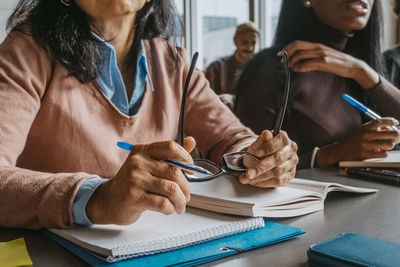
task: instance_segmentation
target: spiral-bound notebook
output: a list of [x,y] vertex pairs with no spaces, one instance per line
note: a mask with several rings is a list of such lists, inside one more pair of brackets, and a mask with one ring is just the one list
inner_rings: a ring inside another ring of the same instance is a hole
[[246,218],[215,213],[189,208],[187,212],[183,215],[179,215],[175,214],[168,216],[163,215],[159,213],[148,211],[143,214],[138,221],[128,226],[104,225],[95,225],[91,227],[77,227],[70,229],[47,229],[50,231],[72,242],[89,251],[98,257],[109,262],[114,262],[124,259],[168,251],[215,239],[260,228],[264,227],[264,222],[262,218]]

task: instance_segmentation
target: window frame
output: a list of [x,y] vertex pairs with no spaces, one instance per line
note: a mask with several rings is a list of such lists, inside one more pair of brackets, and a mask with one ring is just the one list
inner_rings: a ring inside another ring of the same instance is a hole
[[[272,43],[272,37],[268,38],[269,34],[268,30],[269,28],[270,19],[268,17],[267,11],[268,5],[267,0],[249,0],[249,15],[250,21],[252,21],[259,27],[260,31],[260,38],[257,46],[256,51],[258,51],[262,48],[267,47]],[[193,0],[182,0],[184,7],[183,21],[184,33],[184,44],[188,54],[193,55],[199,48],[198,38],[197,37],[199,33],[195,24],[198,18],[197,19],[196,5]]]

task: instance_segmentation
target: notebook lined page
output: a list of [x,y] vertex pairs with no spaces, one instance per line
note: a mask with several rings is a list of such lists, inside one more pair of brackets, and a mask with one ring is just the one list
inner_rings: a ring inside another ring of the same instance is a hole
[[111,262],[123,259],[162,252],[230,235],[260,228],[264,226],[264,222],[262,218],[246,218],[220,214],[191,208],[183,215],[179,215],[175,214],[168,216],[163,215],[159,213],[148,211],[144,213],[138,221],[129,226],[103,225],[96,225],[92,227],[78,227],[70,229],[49,229],[53,232],[94,252],[103,254],[107,261]]

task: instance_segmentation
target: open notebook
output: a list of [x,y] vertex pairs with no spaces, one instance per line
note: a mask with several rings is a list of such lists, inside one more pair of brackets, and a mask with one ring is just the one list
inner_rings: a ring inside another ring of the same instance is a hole
[[332,191],[341,191],[359,193],[372,193],[378,190],[373,189],[354,187],[333,183],[327,183],[303,179],[295,178],[286,186],[274,189],[268,189],[258,188],[248,185],[242,185],[235,176],[226,175],[207,182],[195,183],[191,183],[191,199],[188,205],[193,207],[223,213],[250,216],[277,217],[292,217],[311,213],[323,209],[325,196]]
[[400,168],[400,153],[399,149],[394,151],[390,151],[388,157],[384,158],[377,158],[360,161],[343,161],[339,162],[339,167],[364,167],[385,168]]
[[69,229],[47,229],[50,231],[80,246],[89,251],[98,257],[109,262],[114,262],[124,259],[168,251],[215,239],[256,229],[264,227],[264,220],[261,218],[246,218],[215,213],[189,208],[185,214],[181,215],[174,214],[169,216],[147,210],[136,222],[128,226],[104,225],[95,225],[91,227],[80,226]]

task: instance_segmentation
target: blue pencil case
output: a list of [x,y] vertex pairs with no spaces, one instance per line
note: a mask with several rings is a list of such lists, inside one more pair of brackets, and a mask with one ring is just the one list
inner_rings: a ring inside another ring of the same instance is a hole
[[309,265],[315,267],[329,267],[333,266],[338,267],[363,266],[372,267],[370,266],[383,267],[400,266],[400,245],[398,244],[376,239],[353,233],[343,233],[338,236],[329,240],[316,244],[311,245],[307,252]]

